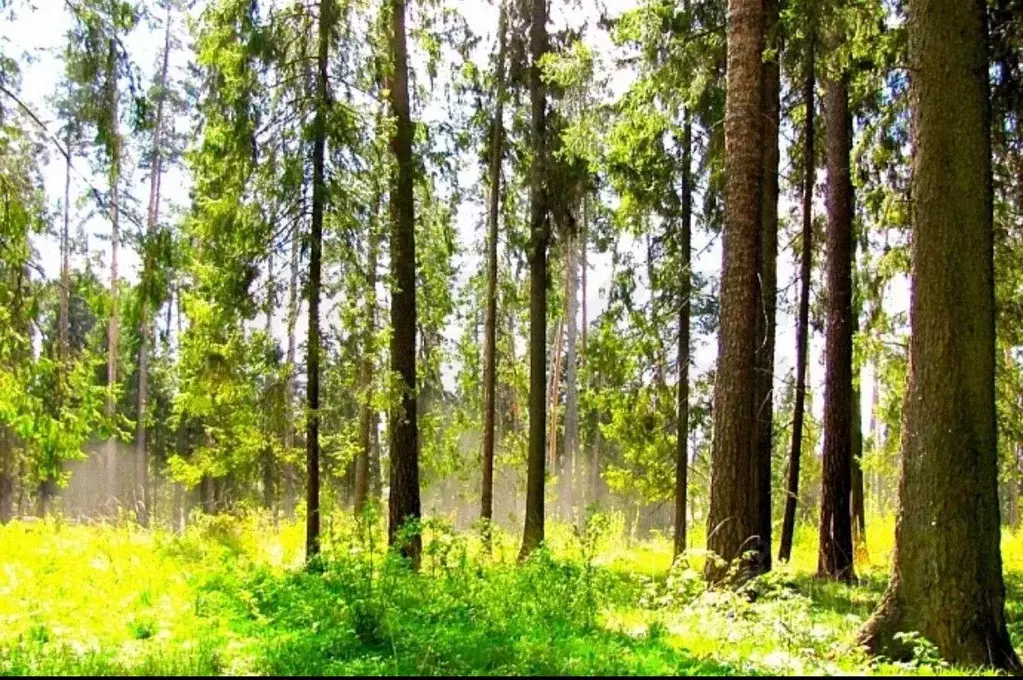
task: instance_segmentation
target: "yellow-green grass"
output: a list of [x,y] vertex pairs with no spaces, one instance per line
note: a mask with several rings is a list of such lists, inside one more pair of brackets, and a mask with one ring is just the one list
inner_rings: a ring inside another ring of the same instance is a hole
[[[296,523],[276,526],[255,514],[240,518],[204,518],[180,537],[161,531],[141,531],[129,525],[71,525],[58,520],[13,523],[0,529],[0,673],[309,674],[547,674],[735,674],[950,673],[962,670],[942,667],[924,641],[917,661],[903,665],[869,659],[854,647],[855,633],[873,609],[884,588],[895,528],[892,518],[870,518],[866,553],[857,556],[858,585],[852,587],[816,581],[816,532],[809,526],[797,528],[793,559],[741,591],[707,591],[699,574],[703,557],[698,547],[672,568],[669,537],[635,542],[620,541],[620,521],[608,520],[598,536],[556,524],[549,527],[549,550],[523,566],[517,562],[517,537],[498,532],[490,558],[475,532],[456,533],[440,524],[426,524],[423,573],[414,575],[385,557],[381,527],[368,532],[342,513],[328,521],[324,560],[312,570],[303,569],[303,527]],[[1003,542],[1010,629],[1018,644],[1023,627],[1023,538],[1006,533]],[[697,527],[691,543],[703,543]]]

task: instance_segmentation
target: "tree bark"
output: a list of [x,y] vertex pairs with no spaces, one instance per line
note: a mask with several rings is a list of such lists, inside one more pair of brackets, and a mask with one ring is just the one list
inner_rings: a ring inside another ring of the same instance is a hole
[[808,359],[809,303],[812,263],[813,237],[813,193],[816,180],[815,173],[815,40],[811,32],[807,48],[803,93],[806,109],[804,137],[804,180],[802,202],[802,233],[799,306],[797,320],[796,383],[794,399],[793,424],[789,458],[786,501],[779,551],[779,560],[785,562],[790,560],[798,498],[799,475],[806,401],[806,376]]
[[308,285],[307,398],[306,464],[307,474],[306,561],[314,559],[320,552],[320,518],[319,403],[321,334],[319,312],[321,281],[323,220],[326,200],[325,169],[326,121],[328,102],[328,64],[330,33],[335,11],[332,0],[321,0],[319,17],[316,86],[316,109],[313,128],[312,181],[312,201],[309,280]]
[[[394,68],[389,87],[392,111],[397,124],[390,144],[397,163],[391,194],[391,257],[394,285],[391,309],[391,368],[400,378],[400,403],[391,420],[391,460],[389,510],[389,541],[394,546],[399,528],[410,520],[417,521],[421,516],[418,457],[419,450],[416,401],[416,265],[414,223],[414,186],[412,150],[412,129],[408,93],[408,74],[405,23],[405,0],[391,0],[393,26],[391,44]],[[400,547],[403,555],[410,560],[414,568],[419,567],[422,544],[418,532],[407,538]]]
[[[115,387],[117,383],[117,362],[119,338],[118,276],[119,220],[120,142],[118,127],[117,58],[115,39],[111,38],[108,45],[107,102],[111,122],[110,159],[111,165],[109,174],[110,194],[109,204],[111,220],[111,279],[110,283],[111,309],[108,325],[108,354],[107,377],[108,394],[106,407],[107,417],[113,420],[116,416]],[[112,505],[111,512],[116,512],[118,489],[116,451],[116,437],[111,436],[106,443],[106,479],[108,498]]]
[[562,458],[562,500],[564,521],[573,521],[574,503],[573,477],[578,455],[578,377],[577,332],[578,284],[577,235],[569,234],[566,244],[567,255],[566,266],[566,274],[568,290],[566,300],[566,395],[564,425],[564,444]]
[[543,542],[545,534],[544,504],[546,415],[546,349],[548,217],[546,189],[546,99],[540,66],[540,62],[547,49],[547,13],[546,0],[531,0],[530,50],[531,54],[530,77],[532,163],[531,174],[530,255],[530,369],[528,462],[526,507],[521,557],[526,557]]
[[760,242],[759,247],[759,279],[756,321],[756,349],[755,406],[757,415],[755,437],[758,536],[757,572],[765,573],[771,569],[772,511],[771,472],[773,453],[773,391],[777,297],[777,258],[778,236],[780,82],[779,49],[779,0],[764,0],[764,29],[775,51],[775,57],[763,63],[763,119],[764,123]]
[[290,457],[295,447],[295,435],[296,434],[294,404],[295,381],[296,327],[299,302],[298,291],[299,233],[296,226],[291,241],[289,295],[287,326],[288,334],[286,356],[285,401],[286,417],[284,449],[289,458],[282,468],[282,509],[284,518],[288,520],[294,519],[296,502],[296,475],[295,464],[291,462]]
[[678,244],[680,261],[678,339],[677,431],[675,485],[674,531],[673,557],[677,558],[687,547],[688,456],[689,408],[690,323],[691,307],[691,247],[692,191],[691,163],[692,141],[691,114],[687,109],[684,114],[682,149],[682,176],[681,221]]
[[[719,347],[715,393],[712,474],[707,533],[707,548],[729,563],[757,548],[758,522],[757,516],[756,479],[754,379],[755,373],[755,331],[759,238],[761,229],[762,123],[762,60],[764,41],[762,0],[729,0],[727,36],[727,87],[725,133],[726,210],[723,237]],[[712,560],[707,563],[707,578],[717,580],[724,574]],[[740,570],[748,576],[750,564]]]
[[489,176],[490,184],[487,253],[487,290],[484,347],[484,406],[481,503],[481,517],[489,524],[485,528],[485,538],[488,550],[490,545],[490,523],[493,518],[493,479],[495,450],[496,370],[497,280],[498,273],[497,248],[500,204],[503,128],[503,118],[506,40],[506,9],[502,4],[499,16],[498,34],[499,46],[496,69],[495,113],[492,123]]
[[827,258],[826,263],[827,317],[825,359],[826,370],[824,414],[824,436],[818,565],[818,577],[847,581],[854,577],[851,515],[853,378],[852,373],[852,240],[853,199],[849,160],[852,138],[852,124],[848,100],[848,88],[843,75],[827,83],[825,105],[828,182],[827,187]]
[[908,17],[911,130],[913,145],[912,283],[909,382],[905,408],[899,512],[891,579],[880,606],[861,633],[860,643],[891,657],[905,656],[907,649],[894,636],[900,631],[916,631],[933,643],[945,660],[957,665],[988,665],[1018,674],[1023,670],[1006,631],[997,490],[997,434],[995,398],[995,350],[992,182],[985,4],[982,0],[908,0]]
[[[146,423],[148,400],[148,385],[149,357],[153,324],[149,307],[148,291],[144,285],[142,295],[139,325],[140,339],[138,360],[137,413],[135,452],[136,476],[134,493],[136,519],[140,526],[149,527],[149,467],[147,437],[148,431]],[[169,61],[171,26],[171,11],[168,5],[166,16],[165,39],[158,88],[156,115],[152,141],[149,207],[147,213],[147,241],[151,244],[156,237],[159,211],[162,166],[161,141],[167,76]],[[156,263],[152,261],[150,244],[144,252],[142,280],[146,283],[152,276]]]
[[378,243],[376,228],[376,219],[381,196],[377,193],[373,213],[373,218],[369,226],[366,269],[366,291],[362,345],[361,383],[363,392],[360,407],[360,434],[359,451],[356,462],[354,509],[357,516],[363,512],[370,492],[370,465],[373,443],[372,431],[376,426],[374,402],[374,372],[376,357],[376,299]]

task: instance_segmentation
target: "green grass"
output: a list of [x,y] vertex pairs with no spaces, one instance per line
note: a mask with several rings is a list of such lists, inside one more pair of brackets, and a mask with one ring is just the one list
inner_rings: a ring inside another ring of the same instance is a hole
[[[75,526],[59,522],[16,523],[0,528],[0,674],[152,675],[551,674],[627,675],[917,673],[949,673],[923,641],[917,661],[903,665],[871,660],[853,647],[854,634],[875,606],[884,588],[892,531],[890,519],[868,525],[869,546],[857,565],[862,581],[853,588],[813,580],[815,537],[811,528],[800,528],[793,560],[739,592],[706,590],[700,575],[701,553],[693,550],[685,563],[670,567],[670,543],[664,538],[626,546],[605,523],[602,534],[580,537],[563,525],[551,527],[548,549],[519,566],[513,537],[497,535],[493,557],[485,557],[475,533],[456,534],[437,522],[427,524],[422,573],[414,574],[382,550],[382,532],[361,532],[350,517],[339,516],[328,526],[323,560],[314,571],[302,569],[302,526],[285,524],[276,529],[256,515],[240,519],[205,518],[180,537],[123,526]],[[1018,645],[1023,635],[1023,542],[1009,535],[1004,542],[1010,629]]]

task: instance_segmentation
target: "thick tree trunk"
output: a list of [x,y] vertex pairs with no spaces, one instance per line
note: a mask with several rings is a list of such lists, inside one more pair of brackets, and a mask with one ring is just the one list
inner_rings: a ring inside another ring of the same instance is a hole
[[989,665],[1019,674],[1023,669],[1008,636],[1005,620],[997,483],[992,184],[985,14],[984,0],[908,0],[911,129],[914,148],[912,182],[913,207],[911,327],[909,383],[905,409],[899,513],[891,580],[879,608],[862,632],[860,643],[891,656],[903,656],[907,650],[895,637],[898,632],[917,631],[935,645],[944,659],[958,665]]
[[[727,92],[725,130],[726,206],[723,240],[719,353],[715,391],[711,492],[707,531],[707,548],[727,562],[741,558],[746,551],[756,550],[759,530],[757,517],[756,478],[754,379],[755,375],[755,326],[757,299],[758,244],[761,230],[762,122],[762,60],[764,40],[762,0],[728,0]],[[708,560],[707,577],[715,581],[724,573]],[[740,571],[749,574],[748,566]]]
[[798,489],[805,409],[808,350],[810,281],[812,265],[813,235],[812,210],[815,181],[815,42],[811,34],[807,48],[803,94],[806,108],[804,139],[804,178],[802,202],[802,233],[799,307],[797,321],[796,380],[792,435],[789,459],[785,509],[779,551],[779,560],[786,562],[790,559],[798,500]]
[[773,453],[773,391],[777,296],[777,255],[778,233],[780,81],[778,22],[779,18],[779,0],[766,0],[764,4],[764,31],[771,39],[776,56],[763,64],[763,154],[758,299],[756,319],[756,350],[755,407],[757,416],[755,438],[758,535],[759,533],[757,571],[764,574],[771,569],[772,509],[771,472]]
[[484,349],[484,405],[481,507],[481,517],[487,522],[485,539],[488,549],[490,545],[490,523],[493,518],[493,480],[495,447],[497,286],[498,268],[497,247],[500,206],[501,173],[503,150],[503,118],[506,39],[506,8],[502,5],[499,16],[498,34],[499,44],[496,69],[495,113],[492,123],[489,176],[490,184],[487,253],[487,288]]
[[530,53],[531,140],[533,152],[531,174],[530,257],[530,368],[528,464],[526,508],[521,556],[525,557],[544,541],[544,498],[546,415],[546,341],[548,214],[545,184],[546,166],[546,99],[539,62],[547,50],[547,13],[546,0],[531,0]]
[[307,386],[306,460],[307,474],[306,558],[311,561],[320,551],[320,478],[319,442],[320,360],[321,340],[319,311],[321,282],[323,220],[326,198],[325,169],[326,123],[328,100],[328,65],[330,34],[335,12],[332,0],[321,0],[319,17],[316,86],[316,110],[313,127],[312,182],[312,202],[308,296]]
[[[390,86],[392,114],[396,120],[395,133],[391,141],[396,167],[391,196],[391,256],[394,285],[391,309],[391,368],[400,378],[401,389],[400,402],[391,419],[391,460],[389,510],[389,541],[393,545],[397,538],[398,529],[409,520],[417,521],[421,516],[418,459],[419,450],[416,399],[416,258],[415,254],[412,140],[413,131],[408,96],[408,73],[405,22],[405,0],[392,0],[392,51],[394,70]],[[417,533],[407,538],[400,547],[403,555],[418,569],[421,553],[421,536]]]
[[[149,480],[148,431],[147,424],[149,355],[152,342],[153,326],[147,292],[144,286],[142,298],[139,323],[140,339],[137,372],[138,376],[137,395],[137,417],[135,451],[135,463],[136,467],[134,499],[137,523],[144,527],[149,526]],[[166,84],[169,61],[171,26],[171,11],[169,5],[166,16],[165,39],[158,89],[156,115],[152,141],[150,180],[150,194],[147,218],[147,241],[151,244],[156,239],[159,211],[162,164],[161,143]],[[153,275],[152,269],[156,266],[151,253],[152,245],[148,245],[143,256],[142,282],[148,281]]]
[[679,231],[679,257],[680,273],[679,288],[677,416],[674,525],[673,557],[677,558],[687,548],[688,450],[689,412],[690,319],[692,279],[691,268],[692,179],[691,174],[692,135],[691,115],[688,110],[684,113],[682,160],[681,224]]
[[852,237],[853,201],[849,160],[852,138],[852,123],[848,101],[848,88],[843,76],[828,83],[825,104],[827,139],[827,229],[826,292],[827,317],[825,358],[826,370],[824,414],[824,436],[818,566],[818,577],[849,581],[853,578],[853,555],[851,514],[853,378],[852,373],[852,277],[853,241]]

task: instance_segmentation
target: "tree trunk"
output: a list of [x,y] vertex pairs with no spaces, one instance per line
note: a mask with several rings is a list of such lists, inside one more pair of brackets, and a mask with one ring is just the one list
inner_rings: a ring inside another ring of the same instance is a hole
[[493,479],[495,448],[496,340],[497,286],[498,268],[497,247],[500,204],[503,128],[504,81],[506,42],[506,11],[503,4],[500,9],[498,30],[499,48],[497,57],[495,106],[490,153],[490,184],[487,253],[487,289],[484,349],[484,371],[483,376],[484,404],[481,507],[481,517],[489,524],[485,528],[485,538],[488,550],[490,546],[490,523],[493,518]]
[[373,443],[372,431],[375,427],[374,390],[374,373],[376,358],[376,299],[378,242],[376,223],[381,196],[378,191],[375,201],[372,220],[369,226],[366,269],[366,298],[365,298],[362,360],[360,380],[363,392],[360,407],[360,433],[359,452],[356,459],[354,509],[357,516],[363,512],[370,490],[370,465]]
[[909,0],[908,9],[910,96],[913,149],[912,193],[913,197],[911,333],[908,392],[905,407],[900,500],[891,580],[879,608],[861,633],[861,644],[892,657],[903,657],[907,650],[894,636],[902,631],[916,631],[933,643],[945,660],[956,665],[989,665],[1018,674],[1023,670],[1009,638],[1005,622],[997,482],[992,184],[985,14],[983,0]]
[[[69,357],[69,308],[70,286],[70,238],[69,234],[72,137],[70,131],[65,139],[66,155],[63,220],[60,238],[60,248],[61,266],[59,300],[57,356],[57,377],[56,398],[58,415],[63,410],[67,395],[67,384]],[[47,515],[51,508],[53,498],[56,492],[56,483],[52,475],[46,472],[39,486],[39,514],[42,518]],[[61,465],[61,461],[53,461],[55,465]]]
[[321,333],[319,313],[321,281],[323,218],[326,198],[325,169],[326,122],[328,103],[328,56],[331,28],[334,18],[333,0],[321,0],[319,17],[316,86],[316,109],[313,128],[312,181],[312,202],[309,279],[308,286],[307,397],[306,461],[307,475],[306,558],[311,561],[320,553],[320,518],[319,403]]
[[824,416],[824,437],[819,542],[818,577],[848,581],[853,579],[853,555],[851,513],[853,380],[852,367],[852,277],[853,241],[852,237],[853,201],[849,160],[852,138],[852,123],[848,101],[848,89],[843,75],[827,84],[825,106],[827,141],[827,258],[826,262],[827,316],[825,360],[826,370]]
[[530,256],[530,369],[528,462],[526,508],[521,556],[525,557],[543,542],[545,536],[544,498],[546,415],[546,326],[547,304],[547,250],[549,235],[545,184],[546,168],[546,99],[539,62],[547,50],[547,13],[546,0],[531,0],[530,50],[531,54],[530,77],[532,163],[531,175]]
[[[111,279],[110,283],[111,307],[108,329],[108,354],[107,379],[108,393],[106,409],[108,418],[112,420],[116,417],[115,389],[117,382],[117,364],[119,337],[118,273],[119,221],[120,141],[117,129],[118,109],[116,41],[111,37],[108,51],[107,102],[113,127],[112,138],[110,142],[111,156],[111,164],[109,176],[110,192],[109,206],[111,221]],[[106,480],[108,497],[112,505],[111,512],[115,514],[119,493],[117,475],[116,448],[116,437],[111,435],[106,444]]]
[[574,520],[574,500],[573,477],[578,455],[578,384],[577,327],[578,283],[577,238],[575,234],[570,234],[566,242],[567,252],[566,273],[568,288],[568,294],[566,300],[566,396],[564,426],[564,440],[562,470],[562,500],[564,520],[570,522]]
[[[418,521],[421,515],[418,456],[419,452],[416,399],[416,265],[414,223],[414,173],[412,153],[412,129],[408,92],[408,74],[405,21],[405,0],[392,0],[393,27],[391,48],[394,61],[394,70],[389,88],[393,115],[397,122],[391,146],[396,162],[391,195],[391,256],[394,285],[391,309],[391,368],[400,378],[400,403],[391,418],[391,460],[389,510],[389,542],[394,546],[399,528],[408,521]],[[401,552],[418,570],[422,546],[421,535],[417,532],[403,541]]]
[[291,241],[289,295],[287,326],[288,334],[286,355],[285,402],[286,416],[284,448],[289,460],[282,466],[282,507],[284,519],[294,520],[296,501],[296,473],[295,466],[290,457],[295,447],[295,423],[294,402],[295,382],[296,326],[299,302],[298,293],[299,241],[298,228],[296,227]]
[[1020,468],[1020,458],[1021,446],[1017,444],[1012,447],[1013,453],[1008,482],[1009,488],[1009,525],[1014,533],[1020,528],[1020,482],[1019,478]]
[[756,322],[756,348],[755,407],[757,415],[755,437],[758,536],[757,572],[765,573],[771,569],[772,512],[771,473],[773,453],[773,396],[777,295],[777,255],[778,233],[780,80],[778,24],[779,20],[779,0],[766,0],[764,4],[764,31],[771,39],[775,57],[763,63],[763,118],[764,122],[761,212],[761,227],[759,249],[759,280]]
[[553,352],[553,360],[554,364],[547,390],[548,411],[548,437],[547,464],[548,468],[555,468],[558,462],[557,445],[558,407],[560,401],[561,373],[561,364],[563,353],[564,327],[564,317],[558,323]]
[[[762,60],[764,41],[762,0],[728,0],[725,176],[726,180],[719,347],[715,393],[712,472],[707,547],[728,563],[756,548],[758,531],[756,485],[754,377],[757,300],[758,245],[761,228],[762,123]],[[718,580],[724,572],[708,560],[707,575],[710,580]]]
[[[862,466],[863,454],[863,443],[861,401],[860,387],[854,382],[851,408],[852,446],[852,483],[851,502],[853,547],[857,555],[866,557],[865,508],[865,484]],[[857,332],[858,324],[857,313],[854,308],[853,317],[853,336]]]
[[147,438],[148,430],[146,422],[148,401],[148,379],[150,346],[152,342],[152,321],[149,306],[149,290],[144,283],[151,279],[156,264],[153,260],[152,250],[157,233],[160,197],[160,183],[162,168],[161,142],[166,84],[169,60],[171,25],[171,11],[168,5],[166,17],[165,42],[159,79],[156,114],[152,143],[150,178],[150,194],[147,218],[147,243],[143,253],[142,292],[139,324],[140,338],[138,361],[137,416],[135,451],[136,474],[134,499],[137,523],[144,527],[149,526],[149,468]]
[[802,233],[799,307],[797,320],[796,383],[794,399],[793,424],[789,459],[786,501],[778,559],[786,562],[790,560],[798,498],[799,475],[806,401],[806,376],[808,359],[809,307],[812,261],[813,239],[812,210],[815,181],[815,40],[811,33],[807,48],[803,97],[806,108],[804,139],[804,178],[802,202]]
[[691,113],[686,109],[683,126],[681,223],[679,233],[679,261],[681,273],[679,284],[677,419],[676,428],[677,434],[675,485],[674,532],[673,557],[677,558],[687,547],[688,445],[689,415],[690,316],[691,304],[691,247],[692,191],[691,164],[692,142]]

